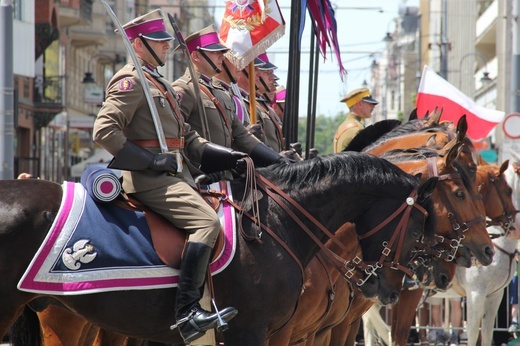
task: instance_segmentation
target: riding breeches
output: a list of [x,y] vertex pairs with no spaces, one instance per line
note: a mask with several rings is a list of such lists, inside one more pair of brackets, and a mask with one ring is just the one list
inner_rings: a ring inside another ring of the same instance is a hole
[[167,219],[176,227],[188,233],[188,241],[193,242],[200,242],[212,247],[214,246],[220,230],[220,222],[217,214],[203,199],[193,188],[183,181],[178,181],[176,183],[151,190],[134,193],[133,195],[150,208]]

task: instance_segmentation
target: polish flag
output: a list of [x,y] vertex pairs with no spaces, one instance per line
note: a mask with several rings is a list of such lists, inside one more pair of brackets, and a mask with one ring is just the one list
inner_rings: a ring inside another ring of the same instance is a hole
[[505,116],[505,112],[499,111],[493,109],[485,108],[477,104],[458,89],[440,76],[426,65],[423,70],[416,102],[417,113],[421,116],[425,115],[427,111],[432,112],[435,108],[439,108],[443,109],[442,116],[442,121],[450,121],[457,123],[460,117],[465,114],[468,124],[468,128],[467,135],[473,140],[479,140],[488,137],[497,124],[501,122]]

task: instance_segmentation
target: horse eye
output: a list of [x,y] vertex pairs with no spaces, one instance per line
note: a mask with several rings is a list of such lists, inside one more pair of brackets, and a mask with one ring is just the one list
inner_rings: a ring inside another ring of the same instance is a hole
[[457,191],[456,194],[455,194],[458,199],[463,200],[465,197],[465,195],[463,191]]

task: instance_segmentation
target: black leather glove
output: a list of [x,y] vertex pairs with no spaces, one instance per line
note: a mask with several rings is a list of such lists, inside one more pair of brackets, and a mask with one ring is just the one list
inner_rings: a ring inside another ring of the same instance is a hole
[[111,162],[108,167],[118,169],[134,171],[144,170],[148,169],[158,171],[175,173],[177,169],[177,163],[175,154],[169,153],[160,153],[155,155],[147,150],[139,146],[131,141],[127,140],[122,149],[117,154]]
[[177,169],[177,163],[176,159],[175,154],[169,153],[160,153],[155,155],[149,166],[149,169],[157,171],[163,171],[168,172],[175,173]]
[[279,163],[289,163],[286,158],[283,157],[278,153],[263,143],[258,143],[253,149],[250,154],[250,155],[254,162],[256,167],[263,167],[268,166],[272,164]]
[[201,183],[203,185],[210,185],[210,184],[218,182],[223,179],[221,176],[220,172],[213,172],[215,173],[205,174],[205,177]]
[[247,169],[247,165],[246,160],[242,159],[238,159],[240,160],[237,160],[237,163],[235,168],[234,171],[235,172],[239,175],[241,175],[245,173]]
[[206,174],[227,170],[235,169],[237,166],[237,161],[248,156],[247,154],[237,151],[212,143],[208,143],[204,148],[202,155],[201,161],[201,165],[200,169]]
[[122,149],[117,153],[108,166],[110,168],[132,171],[139,171],[148,169],[154,159],[155,155],[149,151],[141,147],[129,140],[127,140],[124,145]]

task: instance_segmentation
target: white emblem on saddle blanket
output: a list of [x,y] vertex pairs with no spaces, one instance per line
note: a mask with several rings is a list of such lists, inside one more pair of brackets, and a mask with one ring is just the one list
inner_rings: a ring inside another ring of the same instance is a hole
[[63,263],[68,269],[73,270],[77,270],[81,267],[81,263],[90,263],[95,259],[97,255],[94,251],[93,245],[89,244],[90,240],[83,239],[78,241],[74,244],[72,249],[66,248],[62,256]]

